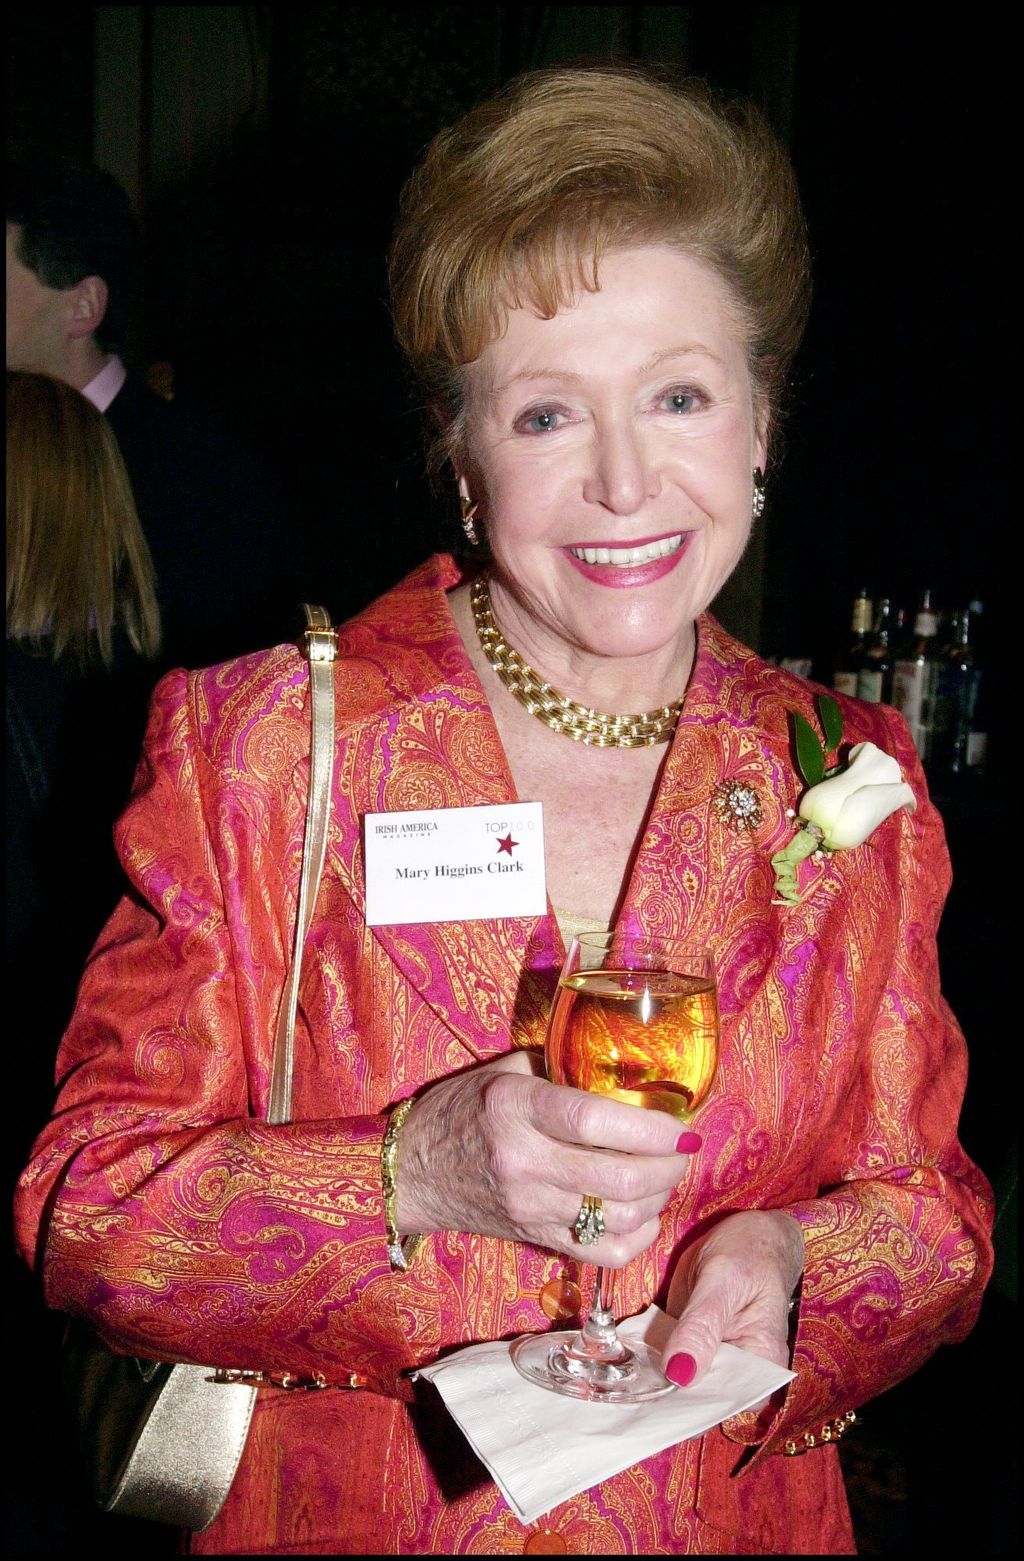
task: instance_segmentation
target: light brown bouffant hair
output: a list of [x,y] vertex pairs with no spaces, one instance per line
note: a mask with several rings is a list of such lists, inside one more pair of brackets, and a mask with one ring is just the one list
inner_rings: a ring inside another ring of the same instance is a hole
[[14,638],[26,640],[56,659],[70,650],[83,667],[97,656],[108,666],[113,663],[113,631],[122,628],[136,653],[152,658],[160,647],[160,620],[152,561],[135,508],[130,482],[114,435],[104,415],[77,390],[57,379],[25,372],[6,373],[7,540],[7,633]]
[[389,264],[396,332],[441,430],[431,464],[460,452],[463,440],[463,367],[502,333],[508,308],[529,305],[545,318],[571,302],[577,288],[598,289],[600,255],[611,248],[648,243],[670,243],[712,266],[726,285],[744,333],[756,403],[771,422],[806,322],[810,295],[807,237],[794,175],[786,154],[753,105],[722,102],[700,81],[669,82],[646,70],[619,67],[555,69],[524,74],[435,138],[404,190]]

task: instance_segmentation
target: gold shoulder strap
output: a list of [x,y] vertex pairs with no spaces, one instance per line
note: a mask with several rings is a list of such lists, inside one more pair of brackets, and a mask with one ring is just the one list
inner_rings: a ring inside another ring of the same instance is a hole
[[304,947],[318,889],[326,851],[334,755],[334,666],[338,640],[325,608],[303,603],[307,626],[304,636],[304,654],[309,664],[311,692],[311,765],[293,953],[283,991],[275,1035],[272,1081],[267,1119],[272,1125],[289,1122],[291,1110],[294,1026]]

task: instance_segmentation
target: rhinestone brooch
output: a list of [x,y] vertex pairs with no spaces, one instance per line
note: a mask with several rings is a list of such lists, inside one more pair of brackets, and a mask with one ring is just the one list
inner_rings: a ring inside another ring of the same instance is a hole
[[737,832],[752,832],[761,826],[764,814],[761,802],[753,787],[739,780],[719,782],[712,800],[712,806],[726,825]]

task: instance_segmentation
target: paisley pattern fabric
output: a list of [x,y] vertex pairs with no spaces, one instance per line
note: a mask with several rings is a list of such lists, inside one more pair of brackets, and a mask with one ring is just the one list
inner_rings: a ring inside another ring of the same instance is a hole
[[[549,1327],[538,1293],[561,1272],[590,1289],[591,1271],[529,1246],[452,1232],[430,1236],[408,1275],[389,1271],[378,1163],[387,1108],[428,1082],[517,1046],[538,1046],[563,947],[554,917],[367,929],[361,824],[364,812],[496,803],[516,797],[498,733],[445,601],[458,570],[444,557],[434,559],[341,630],[337,683],[337,760],[327,861],[306,955],[296,1041],[293,1125],[265,1125],[270,1050],[297,895],[308,766],[307,671],[289,645],[195,674],[173,673],[158,686],[132,801],[117,831],[130,889],[95,946],[59,1059],[60,1101],[19,1187],[17,1232],[26,1257],[40,1249],[49,1304],[93,1318],[113,1347],[145,1356],[360,1379],[361,1390],[262,1391],[243,1464],[222,1516],[190,1545],[195,1553],[499,1553],[521,1551],[528,1537],[435,1401],[415,1401],[406,1372],[457,1345]],[[888,1388],[972,1326],[989,1268],[990,1191],[955,1139],[966,1068],[962,1038],[940,995],[934,935],[949,876],[942,832],[904,723],[888,708],[843,702],[848,741],[872,740],[897,756],[921,803],[888,819],[862,848],[801,867],[802,905],[774,905],[770,856],[786,837],[800,789],[788,741],[792,710],[814,719],[812,686],[762,662],[703,616],[686,702],[629,882],[622,918],[713,945],[720,970],[723,1029],[720,1080],[698,1118],[704,1145],[663,1217],[659,1242],[613,1279],[619,1316],[663,1300],[677,1251],[729,1209],[788,1209],[803,1225],[807,1256],[795,1349],[796,1381],[766,1409],[650,1459],[558,1508],[547,1520],[573,1554],[849,1553],[852,1539],[834,1446],[797,1458],[777,1456],[786,1443]],[[750,784],[765,813],[754,833],[731,832],[711,803],[721,780]]]

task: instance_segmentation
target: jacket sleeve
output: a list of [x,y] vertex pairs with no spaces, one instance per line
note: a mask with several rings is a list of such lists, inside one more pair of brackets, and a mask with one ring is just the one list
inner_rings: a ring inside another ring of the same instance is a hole
[[991,1268],[992,1197],[987,1182],[960,1147],[956,1132],[968,1072],[964,1038],[940,991],[936,930],[949,885],[949,864],[940,819],[928,798],[923,773],[901,718],[887,711],[890,742],[920,803],[917,814],[898,821],[898,934],[885,954],[886,974],[869,1032],[861,1045],[843,1110],[849,1128],[840,1158],[841,1176],[818,1195],[787,1207],[804,1231],[805,1261],[792,1366],[798,1374],[779,1407],[727,1421],[723,1429],[735,1440],[761,1444],[761,1452],[780,1452],[834,1420],[912,1374],[943,1344],[962,1339],[974,1325]]
[[[156,691],[132,802],[118,828],[118,846],[131,886],[93,950],[58,1060],[59,1099],[17,1189],[16,1228],[22,1253],[41,1266],[48,1305],[91,1318],[114,1350],[154,1358],[348,1378],[353,1371],[387,1393],[406,1364],[395,1284],[386,1256],[380,1176],[384,1116],[375,1114],[270,1127],[260,1119],[268,1090],[272,1039],[294,907],[294,890],[283,883],[289,866],[296,881],[302,829],[291,830],[293,861],[286,862],[270,816],[281,801],[253,783],[249,757],[224,784],[197,741],[196,680],[175,672]],[[302,774],[307,729],[295,719],[279,728],[294,731],[295,766]],[[265,773],[292,772],[277,756]],[[297,674],[285,692],[299,702]],[[304,788],[295,786],[297,811],[304,808]]]

